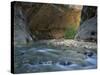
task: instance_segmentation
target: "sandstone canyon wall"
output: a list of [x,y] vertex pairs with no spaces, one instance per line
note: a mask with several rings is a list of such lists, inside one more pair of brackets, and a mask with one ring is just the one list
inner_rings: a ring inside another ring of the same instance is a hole
[[[32,39],[36,40],[47,39],[60,39],[65,37],[65,32],[64,34],[65,30],[67,34],[67,30],[72,29],[70,28],[74,28],[74,30],[77,30],[78,26],[79,28],[80,18],[81,14],[82,6],[70,5],[63,5],[55,4],[51,4],[35,3],[37,4],[33,3],[23,3],[17,2],[15,5],[15,9],[19,12],[14,11],[19,15],[20,20],[24,21],[20,23],[26,27],[22,29],[25,29],[26,31],[24,32],[28,32],[28,35],[30,35]],[[24,19],[26,20],[23,20],[22,16],[24,15]],[[15,16],[17,16],[16,13]]]
[[[95,7],[83,6],[85,7],[78,5],[62,5],[58,4],[38,3],[19,2],[15,2],[14,5],[14,36],[15,44],[19,44],[19,41],[21,44],[25,44],[31,41],[40,40],[57,39],[73,39],[75,37],[76,40],[91,41],[96,41],[97,39],[97,8]],[[76,32],[77,30],[77,34]]]

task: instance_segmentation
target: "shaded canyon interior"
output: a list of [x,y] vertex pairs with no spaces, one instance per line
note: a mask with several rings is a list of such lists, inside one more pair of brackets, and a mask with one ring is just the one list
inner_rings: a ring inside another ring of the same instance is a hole
[[[30,3],[22,2],[24,3],[18,2],[16,2],[14,6],[14,34],[14,40],[21,42],[21,41],[25,43],[28,42],[36,40],[51,39],[74,39],[78,40],[91,41],[95,40],[96,42],[97,34],[96,36],[97,30],[96,18],[97,8],[95,6],[93,7],[77,5],[68,5],[52,4],[36,3]],[[96,17],[92,20],[91,21],[90,19],[94,17]],[[81,29],[82,25],[84,28]],[[90,22],[91,24],[88,23]],[[83,36],[86,35],[88,36]],[[88,21],[89,19],[90,21]]]

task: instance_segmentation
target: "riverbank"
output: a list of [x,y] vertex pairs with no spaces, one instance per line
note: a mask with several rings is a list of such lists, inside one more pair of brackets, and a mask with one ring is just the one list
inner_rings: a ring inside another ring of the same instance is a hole
[[59,46],[57,47],[62,46],[71,47],[82,48],[95,49],[97,48],[97,43],[89,42],[79,41],[70,39],[66,40],[62,39],[56,40],[58,39],[54,39],[52,40],[41,40],[37,42],[40,43],[45,43],[49,45],[52,44],[50,45]]

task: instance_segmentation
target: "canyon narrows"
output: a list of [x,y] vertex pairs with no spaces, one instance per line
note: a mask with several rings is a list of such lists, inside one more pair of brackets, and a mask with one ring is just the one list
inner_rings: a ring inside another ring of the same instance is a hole
[[72,5],[57,4],[41,3],[21,2],[12,2],[14,15],[13,15],[12,19],[14,19],[14,23],[12,24],[14,27],[13,31],[14,33],[14,73],[24,73],[41,72],[60,71],[74,70],[93,69],[97,68],[97,8],[96,6],[92,6]]

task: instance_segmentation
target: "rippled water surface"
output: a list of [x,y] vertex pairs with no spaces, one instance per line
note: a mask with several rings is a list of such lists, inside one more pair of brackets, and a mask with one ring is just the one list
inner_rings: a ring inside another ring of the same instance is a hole
[[15,56],[14,63],[15,73],[22,73],[43,72],[58,71],[73,70],[89,69],[95,69],[97,66],[97,56],[96,49],[90,49],[82,48],[78,48],[62,47],[56,47],[51,45],[41,44],[33,44],[33,45],[26,47],[15,47],[15,54],[14,58]]

